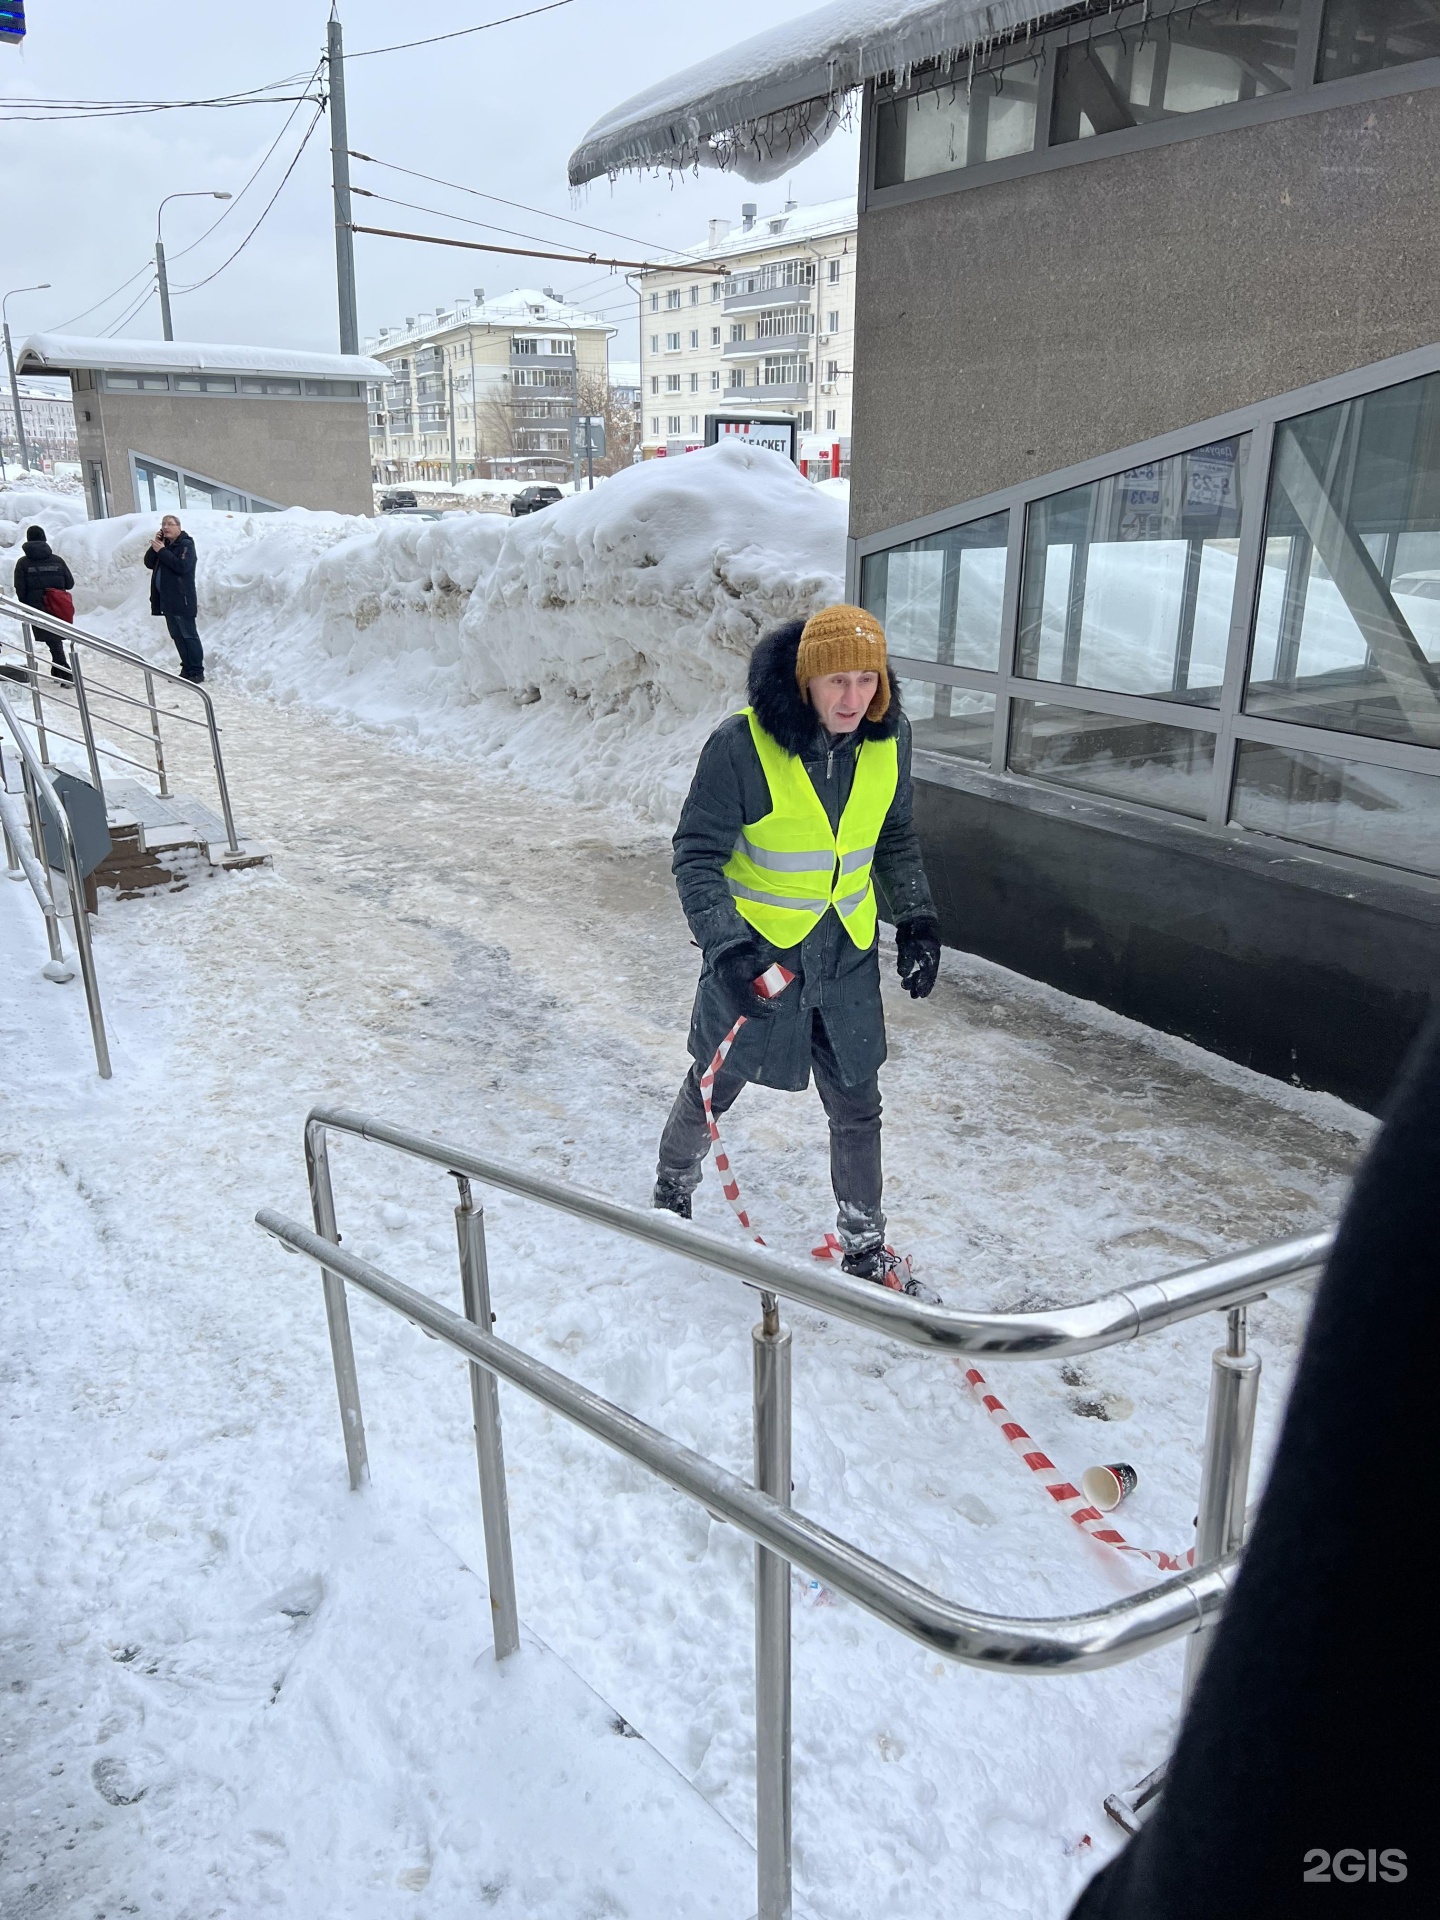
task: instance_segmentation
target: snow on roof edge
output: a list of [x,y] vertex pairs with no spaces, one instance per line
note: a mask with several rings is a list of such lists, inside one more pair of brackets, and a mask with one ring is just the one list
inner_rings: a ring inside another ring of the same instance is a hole
[[905,73],[924,61],[953,58],[1072,7],[1049,0],[832,0],[830,5],[765,32],[662,81],[607,113],[593,125],[569,159],[568,176],[573,187],[626,169],[727,167],[756,182],[773,179],[795,164],[803,150],[822,144],[846,118],[845,97],[867,80],[892,72]]
[[128,340],[38,332],[21,339],[16,348],[17,372],[65,372],[71,369],[194,373],[210,371],[271,373],[357,380],[384,379],[387,371],[382,364],[366,355],[322,354],[281,348],[172,341]]

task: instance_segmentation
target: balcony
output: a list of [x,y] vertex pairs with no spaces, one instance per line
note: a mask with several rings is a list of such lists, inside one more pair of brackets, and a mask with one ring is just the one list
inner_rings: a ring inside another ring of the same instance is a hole
[[731,341],[723,343],[722,354],[725,360],[752,360],[783,355],[803,356],[809,353],[814,343],[814,335],[807,332],[799,334],[773,335],[760,339],[748,339],[742,342]]
[[798,283],[778,287],[774,286],[728,296],[720,303],[725,314],[746,312],[761,308],[785,305],[809,305],[815,293],[814,284]]
[[517,353],[512,347],[510,362],[511,367],[552,367],[558,369],[574,369],[576,362],[575,353],[559,354],[554,353],[540,354]]

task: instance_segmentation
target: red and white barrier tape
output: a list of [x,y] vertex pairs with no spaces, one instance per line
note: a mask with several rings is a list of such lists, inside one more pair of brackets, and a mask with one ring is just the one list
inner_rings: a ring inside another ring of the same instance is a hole
[[[1132,1545],[1060,1471],[992,1391],[977,1368],[958,1362],[968,1385],[1027,1467],[1041,1480],[1054,1505],[1083,1532],[1104,1546],[1146,1559],[1165,1572],[1182,1572],[1194,1565],[1194,1548],[1180,1556]],[[742,1227],[762,1246],[768,1244],[754,1228],[740,1198],[738,1183],[723,1145],[713,1111],[713,1084],[748,1016],[741,1015],[723,1038],[700,1081],[702,1102],[715,1165],[725,1195]],[[767,999],[778,997],[796,976],[777,962],[755,980],[755,990]],[[812,1250],[816,1258],[840,1259],[844,1251],[836,1234],[827,1231],[821,1244]],[[903,1291],[903,1282],[893,1274],[885,1282],[894,1290]],[[910,1263],[907,1256],[903,1266],[908,1275]]]
[[1109,1517],[1093,1505],[1072,1483],[1062,1477],[1057,1468],[989,1387],[979,1369],[957,1360],[966,1381],[992,1419],[1032,1473],[1040,1479],[1056,1508],[1091,1538],[1119,1552],[1140,1556],[1166,1572],[1182,1572],[1194,1565],[1194,1548],[1182,1555],[1134,1546],[1109,1522]]
[[[747,1016],[741,1015],[721,1041],[708,1067],[700,1080],[700,1089],[708,1133],[714,1150],[714,1164],[722,1182],[723,1191],[743,1228],[762,1246],[767,1244],[754,1228],[740,1200],[738,1184],[722,1144],[713,1111],[713,1087],[715,1078],[722,1067],[740,1030],[746,1023]],[[777,998],[796,976],[776,961],[753,982],[756,992],[766,999]]]

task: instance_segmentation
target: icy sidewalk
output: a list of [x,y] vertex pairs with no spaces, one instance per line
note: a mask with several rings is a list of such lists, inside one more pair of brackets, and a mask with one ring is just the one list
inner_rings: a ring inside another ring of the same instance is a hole
[[[750,1560],[747,1543],[515,1394],[502,1392],[521,1620],[717,1809],[702,1870],[684,1861],[689,1816],[649,1868],[645,1794],[665,1792],[663,1763],[616,1794],[638,1811],[587,1827],[517,1787],[522,1767],[484,1629],[483,1564],[465,1372],[452,1355],[364,1301],[352,1308],[374,1484],[348,1495],[317,1280],[250,1224],[259,1203],[306,1217],[299,1127],[312,1100],[361,1106],[638,1201],[646,1194],[656,1131],[680,1075],[693,961],[656,835],[239,695],[220,679],[228,758],[248,827],[276,847],[276,870],[102,912],[97,950],[117,1070],[108,1088],[94,1081],[79,996],[35,979],[44,944],[14,887],[0,898],[5,965],[0,1213],[8,1326],[3,1671],[11,1702],[0,1905],[27,1914],[94,1909],[337,1920],[369,1911],[458,1920],[479,1910],[549,1920],[607,1912],[647,1920],[737,1883],[726,1828],[752,1832]],[[1330,1218],[1368,1123],[947,952],[936,998],[917,1008],[887,992],[894,1055],[884,1077],[892,1224],[944,1293],[982,1306],[1073,1298]],[[796,1828],[798,1889],[817,1920],[1059,1919],[1109,1839],[1100,1801],[1161,1757],[1175,1712],[1177,1652],[1076,1681],[1013,1680],[951,1668],[843,1605],[803,1590],[796,1623]],[[996,1611],[1061,1612],[1129,1590],[1138,1578],[1058,1522],[944,1363],[796,1312],[796,1504],[924,1581]],[[505,1336],[734,1469],[748,1470],[749,1292],[501,1198],[488,1208],[496,1310]],[[1193,1512],[1211,1324],[1199,1323],[1075,1364],[996,1369],[1005,1400],[1066,1470],[1123,1457],[1141,1470],[1126,1529],[1146,1544],[1184,1545]],[[334,1148],[345,1244],[453,1305],[458,1301],[451,1182],[349,1141]],[[753,1096],[735,1108],[726,1137],[766,1234],[796,1248],[828,1221],[822,1120],[814,1097]],[[548,1708],[572,1773],[638,1754],[562,1672]],[[1266,1447],[1304,1303],[1285,1293],[1255,1310]],[[700,1216],[727,1231],[725,1203],[707,1182]],[[510,1802],[489,1767],[498,1746],[518,1782]]]

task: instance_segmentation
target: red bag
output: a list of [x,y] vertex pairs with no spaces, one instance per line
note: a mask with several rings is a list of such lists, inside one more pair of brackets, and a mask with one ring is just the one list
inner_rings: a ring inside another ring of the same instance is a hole
[[74,623],[74,602],[70,591],[52,586],[44,590],[44,610],[51,615],[68,623]]

